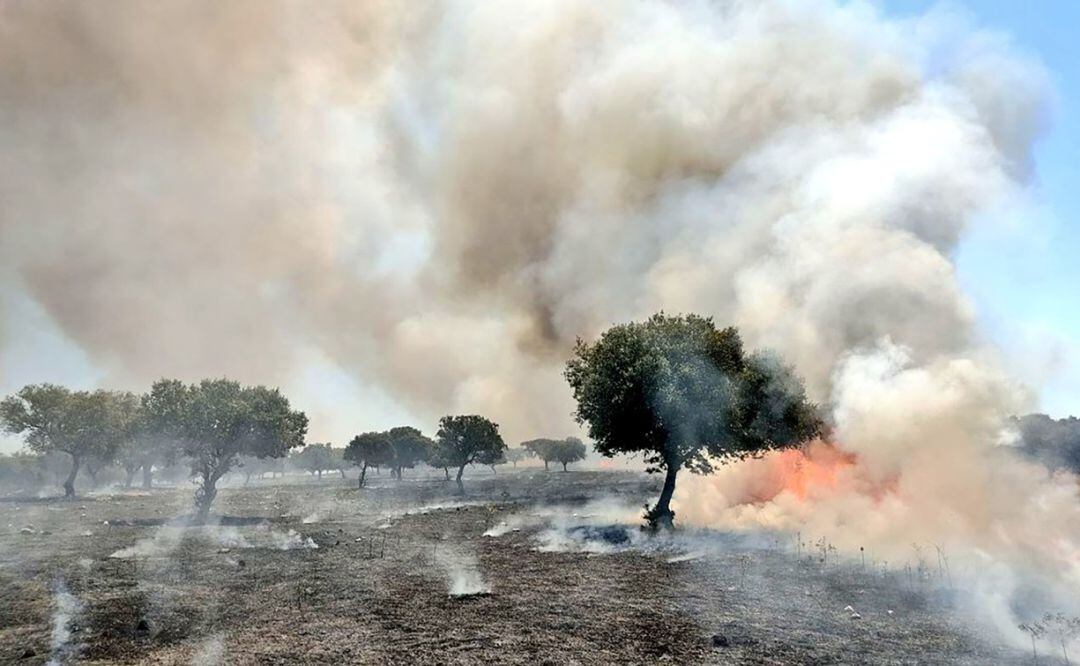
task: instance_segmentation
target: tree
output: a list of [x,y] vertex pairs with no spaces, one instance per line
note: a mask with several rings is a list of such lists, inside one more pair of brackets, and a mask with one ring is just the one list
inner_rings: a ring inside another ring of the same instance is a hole
[[340,457],[329,443],[314,443],[305,447],[294,455],[293,460],[294,464],[300,468],[317,475],[320,481],[323,470],[343,470]]
[[562,464],[565,472],[567,464],[584,459],[586,454],[585,445],[577,437],[569,437],[561,440],[542,438],[527,441],[522,443],[522,447],[532,455],[542,460],[545,465],[545,470],[549,469],[549,462],[558,462]]
[[567,465],[574,462],[584,460],[586,456],[586,448],[584,443],[579,439],[575,437],[570,437],[556,442],[552,452],[553,460],[562,464],[564,473],[567,469]]
[[403,468],[413,469],[418,462],[425,461],[432,446],[431,440],[423,435],[418,429],[408,426],[394,427],[386,433],[392,452],[391,458],[386,464],[390,467],[392,475],[400,481]]
[[201,479],[201,485],[196,494],[196,522],[204,522],[215,497],[217,481],[237,465],[241,454],[262,458],[277,458],[285,456],[291,448],[301,446],[309,424],[305,414],[291,409],[288,400],[277,390],[262,386],[244,387],[232,380],[214,379],[187,388],[187,397],[181,400],[181,428],[185,454],[190,458],[192,473]]
[[461,416],[444,416],[440,421],[440,425],[436,438],[437,457],[446,463],[447,467],[458,467],[456,479],[459,491],[463,492],[462,476],[466,465],[473,464],[493,465],[501,459],[506,446],[498,430],[498,425],[484,417],[476,415],[465,415]]
[[0,402],[0,422],[7,433],[23,435],[29,448],[38,453],[63,452],[71,457],[70,471],[64,483],[65,497],[72,498],[75,494],[75,482],[79,471],[85,461],[92,457],[110,462],[114,457],[118,442],[123,436],[122,430],[125,426],[117,395],[103,390],[73,392],[63,387],[51,384],[28,385],[14,395]]
[[505,455],[506,460],[512,464],[516,468],[518,462],[524,461],[526,458],[530,457],[531,453],[523,448],[516,447],[507,449]]
[[165,467],[175,464],[185,445],[185,412],[192,394],[190,389],[177,379],[161,379],[153,383],[149,392],[140,397],[135,427],[135,433],[123,450],[122,458],[130,476],[134,470],[142,468],[142,488],[152,489],[154,466]]
[[736,328],[716,329],[712,319],[695,315],[669,316],[660,313],[643,322],[616,326],[605,332],[597,342],[590,344],[579,339],[564,372],[577,402],[576,420],[586,426],[598,452],[608,457],[621,453],[642,453],[652,472],[665,471],[665,483],[656,505],[646,512],[649,525],[671,527],[674,515],[669,506],[679,470],[685,468],[696,473],[710,473],[714,463],[756,455],[769,450],[794,446],[820,435],[823,425],[815,405],[807,401],[801,380],[772,353],[746,354]]
[[358,487],[363,488],[365,483],[367,467],[385,465],[390,463],[393,459],[393,448],[388,434],[384,432],[369,432],[355,436],[346,447],[344,454],[344,459],[353,463],[360,467],[361,471],[358,480]]
[[445,476],[445,480],[449,482],[450,476],[449,470],[453,463],[449,458],[449,452],[440,447],[436,440],[429,449],[426,462],[430,467],[444,470]]
[[1065,470],[1075,473],[1080,473],[1080,419],[1072,416],[1056,420],[1044,414],[1031,414],[1010,420],[1020,435],[1019,445],[1022,453],[1041,462],[1053,470]]

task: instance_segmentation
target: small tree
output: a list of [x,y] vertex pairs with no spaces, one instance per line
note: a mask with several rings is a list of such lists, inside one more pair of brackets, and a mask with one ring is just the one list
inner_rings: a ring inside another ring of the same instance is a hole
[[456,476],[459,492],[463,492],[462,476],[466,466],[474,463],[486,465],[496,464],[507,447],[498,431],[498,425],[479,415],[465,415],[463,416],[444,416],[440,421],[440,425],[436,438],[437,457],[444,461],[447,467],[457,467],[458,471]]
[[564,440],[557,441],[551,452],[554,460],[562,464],[564,473],[567,469],[567,465],[571,463],[580,461],[585,459],[586,455],[586,448],[584,443],[579,439],[575,437],[569,437]]
[[806,399],[801,380],[772,354],[746,354],[736,328],[717,330],[711,319],[698,316],[667,316],[661,313],[642,323],[625,324],[608,329],[593,345],[579,340],[565,372],[578,406],[575,415],[578,422],[586,425],[598,451],[607,457],[622,453],[643,453],[650,472],[665,471],[665,482],[657,504],[645,513],[650,526],[671,527],[674,515],[669,506],[679,470],[685,468],[696,473],[709,473],[716,461],[755,455],[768,450],[793,446],[818,436],[823,427],[815,406]]
[[196,520],[204,523],[215,496],[217,481],[237,465],[241,455],[250,455],[259,458],[278,458],[286,455],[290,449],[301,445],[307,429],[307,416],[301,412],[291,410],[288,400],[277,390],[261,386],[243,387],[237,382],[225,379],[207,380],[189,388],[182,412],[185,452],[191,460],[192,472],[202,480],[196,495]]
[[446,482],[450,480],[450,474],[449,470],[452,465],[450,458],[450,452],[442,448],[436,440],[429,449],[427,456],[426,462],[430,467],[444,470],[445,478]]
[[558,440],[543,438],[539,438],[523,442],[521,446],[530,456],[538,458],[544,462],[545,470],[549,470],[549,463],[555,460],[553,452]]
[[365,484],[367,467],[375,467],[388,464],[393,458],[393,448],[386,432],[369,432],[354,437],[347,446],[344,453],[344,459],[353,463],[361,468],[358,480],[358,487],[363,488]]
[[301,469],[315,474],[321,482],[321,476],[324,470],[342,469],[339,459],[330,443],[313,443],[305,447],[293,456],[293,463]]
[[516,468],[518,462],[521,462],[528,458],[531,454],[523,448],[516,447],[507,449],[505,455],[507,462],[511,463],[514,468]]
[[401,479],[402,469],[413,469],[416,464],[425,460],[432,446],[432,441],[415,428],[406,426],[392,428],[386,434],[390,443],[392,454],[391,458],[387,463],[394,478]]
[[24,435],[27,445],[32,451],[45,454],[59,452],[67,454],[71,459],[70,471],[63,484],[66,499],[75,496],[75,481],[83,463],[92,457],[109,462],[115,455],[117,444],[124,436],[122,431],[125,425],[117,396],[104,390],[72,392],[63,387],[51,384],[26,386],[16,394],[0,401],[0,422],[7,433]]

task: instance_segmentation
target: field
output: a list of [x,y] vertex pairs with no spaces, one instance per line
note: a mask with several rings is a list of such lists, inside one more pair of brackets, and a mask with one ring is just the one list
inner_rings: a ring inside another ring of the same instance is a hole
[[790,534],[740,535],[682,530],[672,537],[651,537],[632,525],[641,505],[656,492],[656,480],[630,472],[546,472],[532,468],[468,473],[464,498],[438,474],[411,473],[397,483],[383,473],[362,490],[340,477],[268,479],[222,490],[215,505],[216,525],[186,529],[175,519],[190,509],[191,487],[97,494],[73,501],[13,499],[0,502],[0,663],[270,663],[430,663],[592,664],[596,663],[837,664],[1028,664],[1031,655],[1006,648],[961,619],[945,581],[930,574],[917,577],[834,553],[796,547]]

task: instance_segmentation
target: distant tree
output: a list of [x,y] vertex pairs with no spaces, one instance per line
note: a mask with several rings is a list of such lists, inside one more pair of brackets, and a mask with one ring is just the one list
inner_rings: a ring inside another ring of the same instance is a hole
[[413,469],[416,464],[425,460],[433,444],[431,440],[423,435],[418,429],[407,426],[391,428],[386,434],[390,444],[392,453],[391,458],[387,463],[394,478],[401,479],[402,469]]
[[798,445],[821,434],[823,426],[815,405],[807,401],[801,380],[775,356],[767,353],[746,354],[736,328],[717,330],[711,319],[694,315],[668,316],[661,313],[643,322],[616,326],[606,331],[597,342],[590,344],[579,339],[565,374],[577,402],[576,419],[586,426],[598,452],[606,456],[622,453],[643,453],[650,472],[665,471],[665,482],[657,503],[645,514],[650,526],[671,527],[674,515],[669,506],[679,470],[685,468],[696,473],[709,473],[716,461],[747,457],[769,450]]
[[476,415],[444,416],[440,421],[440,425],[436,438],[436,458],[442,460],[448,467],[458,467],[456,479],[459,491],[463,492],[462,476],[466,465],[475,464],[492,465],[501,459],[506,446],[498,431],[498,425],[484,417]]
[[558,440],[543,438],[526,441],[521,444],[530,454],[542,460],[545,465],[545,470],[549,469],[549,462],[557,462],[562,464],[565,472],[567,465],[584,459],[586,455],[585,445],[576,436]]
[[554,460],[562,464],[564,473],[567,469],[567,465],[571,463],[580,461],[585,459],[586,455],[586,446],[581,440],[575,437],[570,437],[556,442],[552,454]]
[[1072,416],[1055,420],[1045,414],[1030,414],[1019,418],[1013,417],[1012,422],[1020,434],[1019,447],[1024,454],[1043,463],[1052,470],[1064,469],[1076,473],[1080,473],[1080,418]]
[[430,467],[437,469],[443,469],[446,481],[450,481],[450,475],[449,468],[454,465],[450,459],[450,452],[442,448],[436,440],[428,451],[426,462]]
[[91,458],[104,461],[112,460],[122,433],[123,424],[116,394],[101,390],[90,392],[83,391],[73,392],[63,387],[50,384],[29,385],[0,403],[0,422],[7,433],[22,434],[29,449],[39,453],[63,452],[71,457],[71,468],[63,485],[67,499],[75,496],[75,479],[84,462]]
[[25,452],[18,452],[11,454],[0,454],[0,488],[5,493],[12,490],[27,491],[39,488],[45,485],[48,474],[46,456],[40,454]]
[[292,459],[293,464],[301,469],[317,475],[320,481],[323,471],[330,471],[342,469],[341,459],[329,443],[313,443],[294,453]]
[[512,448],[508,448],[505,453],[506,460],[516,468],[518,462],[521,462],[531,456],[530,452],[529,452],[523,448],[517,447]]
[[393,450],[389,436],[384,432],[369,432],[358,435],[351,440],[344,452],[344,459],[353,463],[361,468],[358,480],[358,487],[363,489],[366,479],[366,472],[369,467],[376,467],[389,464],[393,457]]
[[285,456],[290,449],[301,445],[307,429],[307,416],[302,412],[292,410],[288,400],[276,389],[270,389],[263,386],[245,387],[232,380],[213,379],[188,387],[189,398],[183,400],[182,427],[185,453],[191,461],[192,473],[202,480],[196,495],[196,520],[204,523],[215,496],[217,481],[238,464],[240,456],[248,455],[260,458],[277,458]]

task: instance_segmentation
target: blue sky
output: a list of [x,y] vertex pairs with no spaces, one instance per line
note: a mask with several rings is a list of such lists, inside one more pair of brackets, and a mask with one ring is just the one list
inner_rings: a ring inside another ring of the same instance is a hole
[[1014,358],[1017,373],[1032,384],[1042,384],[1041,407],[1054,415],[1080,414],[1080,191],[1080,46],[1075,32],[1080,23],[1080,0],[970,0],[942,3],[925,0],[884,0],[879,4],[890,14],[901,16],[920,14],[936,7],[963,13],[978,27],[1007,34],[1019,52],[1036,60],[1046,68],[1056,94],[1051,112],[1052,125],[1035,150],[1035,172],[1027,206],[1001,213],[987,224],[977,225],[960,250],[957,261],[963,286],[975,301],[986,332]]

